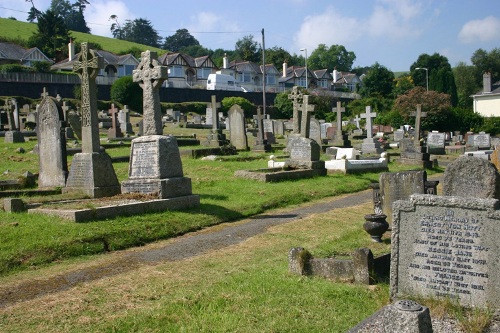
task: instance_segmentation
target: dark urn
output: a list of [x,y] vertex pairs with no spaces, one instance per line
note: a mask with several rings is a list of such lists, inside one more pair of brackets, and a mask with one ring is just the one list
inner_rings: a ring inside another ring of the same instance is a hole
[[373,241],[378,242],[382,242],[381,238],[384,233],[388,230],[389,226],[388,222],[386,220],[387,215],[383,214],[369,214],[364,216],[365,220],[363,227],[366,232],[370,235]]

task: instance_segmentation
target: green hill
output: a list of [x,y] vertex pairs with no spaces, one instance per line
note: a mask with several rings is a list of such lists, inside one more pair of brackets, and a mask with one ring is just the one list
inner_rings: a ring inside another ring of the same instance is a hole
[[[166,52],[165,50],[131,42],[105,37],[71,31],[71,34],[75,42],[90,42],[99,44],[102,48],[104,50],[117,54],[125,52],[133,48],[137,48],[143,51],[148,50],[155,51],[160,54]],[[31,36],[31,35],[37,31],[37,25],[34,23],[23,22],[10,19],[0,18],[0,38],[6,38],[9,40],[17,39],[27,41]]]

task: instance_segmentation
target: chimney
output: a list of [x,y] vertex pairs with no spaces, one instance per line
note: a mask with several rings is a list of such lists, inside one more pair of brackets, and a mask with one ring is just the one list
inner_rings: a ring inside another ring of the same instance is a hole
[[492,86],[491,81],[491,73],[487,72],[486,71],[483,75],[483,93],[491,93]]
[[223,69],[227,69],[228,67],[228,60],[227,55],[225,52],[223,59]]
[[69,55],[69,61],[72,61],[74,59],[75,55],[75,48],[73,42],[72,44],[72,40],[70,37],[70,42],[68,43]]
[[288,68],[286,60],[284,63],[283,61],[283,72],[282,76],[285,77],[287,76],[287,70]]
[[338,76],[338,72],[335,66],[333,73],[332,72],[333,76],[333,82],[336,83],[339,78]]

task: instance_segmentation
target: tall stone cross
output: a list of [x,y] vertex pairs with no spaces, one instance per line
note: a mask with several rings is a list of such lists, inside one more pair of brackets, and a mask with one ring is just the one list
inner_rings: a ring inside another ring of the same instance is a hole
[[81,90],[82,138],[82,153],[88,153],[99,152],[100,146],[97,107],[97,92],[95,80],[99,72],[104,66],[104,61],[102,57],[96,55],[94,51],[88,48],[88,44],[85,42],[81,44],[81,51],[77,59],[73,65],[73,71],[79,74],[81,81]]
[[300,134],[300,112],[299,108],[301,103],[303,99],[303,95],[299,90],[297,86],[292,87],[292,93],[288,95],[288,99],[292,100],[293,106],[293,129],[292,133],[295,134]]
[[212,114],[212,131],[217,131],[219,128],[218,108],[222,107],[221,106],[220,102],[216,102],[216,95],[212,95],[211,98],[211,103],[208,104],[208,107],[211,108]]
[[136,70],[133,70],[133,81],[138,82],[143,90],[143,135],[163,135],[163,127],[161,117],[161,109],[159,93],[159,88],[168,76],[168,70],[166,66],[163,66],[158,62],[156,53],[148,50],[141,53],[141,60]]
[[336,112],[337,120],[337,131],[336,136],[338,137],[342,137],[342,118],[341,114],[346,111],[344,107],[341,107],[341,102],[339,101],[337,101],[336,107],[332,108],[332,112]]
[[359,130],[360,126],[360,121],[361,119],[357,114],[354,119],[354,120],[356,124],[356,126]]
[[302,137],[309,138],[310,132],[310,123],[311,115],[314,110],[315,106],[311,104],[309,104],[309,95],[303,95],[303,102],[299,107],[299,109],[302,113],[302,120],[300,128],[300,134]]
[[6,102],[7,108],[8,122],[9,130],[12,131],[17,130],[17,128],[15,128],[15,122],[14,117],[15,105],[10,101],[12,100],[7,100]]
[[112,122],[112,128],[116,129],[118,127],[117,124],[117,120],[118,110],[115,106],[114,103],[112,103],[111,108],[108,110],[111,116]]
[[47,91],[46,87],[43,87],[43,92],[42,90],[41,97],[42,99],[48,96],[49,96],[49,95]]
[[421,118],[427,117],[427,113],[421,111],[421,104],[417,104],[417,110],[410,113],[410,115],[416,117],[415,120],[415,130],[414,143],[417,148],[420,144],[420,128]]
[[365,113],[360,115],[362,119],[363,118],[366,118],[366,124],[367,134],[367,138],[371,138],[373,137],[373,133],[372,118],[374,118],[378,115],[374,112],[372,114],[371,110],[371,106],[366,106],[366,111]]
[[63,111],[64,121],[68,122],[68,116],[70,115],[68,115],[70,107],[68,106],[66,101],[63,101],[63,103],[62,107],[61,107]]

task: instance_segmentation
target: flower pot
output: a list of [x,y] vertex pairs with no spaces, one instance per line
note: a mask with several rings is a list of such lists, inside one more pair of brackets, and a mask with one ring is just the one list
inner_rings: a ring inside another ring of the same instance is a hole
[[363,227],[366,232],[370,235],[373,241],[377,242],[381,242],[381,238],[384,233],[388,230],[389,226],[388,222],[386,220],[387,215],[383,214],[369,214],[364,216],[365,220]]

